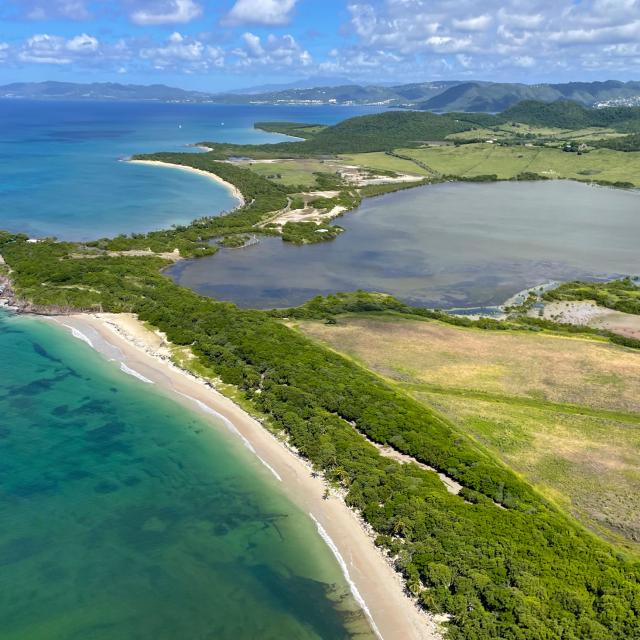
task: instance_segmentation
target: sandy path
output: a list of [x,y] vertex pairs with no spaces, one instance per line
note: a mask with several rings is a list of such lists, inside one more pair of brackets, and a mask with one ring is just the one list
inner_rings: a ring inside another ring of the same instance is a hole
[[314,517],[337,547],[354,590],[360,595],[375,627],[384,640],[435,640],[441,637],[434,619],[418,609],[404,593],[402,580],[375,546],[372,539],[354,513],[337,497],[323,500],[325,486],[322,479],[312,477],[310,467],[237,405],[201,380],[185,372],[170,362],[168,348],[162,336],[148,330],[131,314],[79,314],[55,317],[55,321],[69,328],[77,338],[89,340],[94,348],[108,357],[120,361],[131,375],[136,375],[170,393],[172,398],[205,416],[212,411],[220,416],[210,415],[213,428],[221,428],[221,418],[230,422],[240,435],[250,443],[256,454],[282,484],[282,488],[291,500]]

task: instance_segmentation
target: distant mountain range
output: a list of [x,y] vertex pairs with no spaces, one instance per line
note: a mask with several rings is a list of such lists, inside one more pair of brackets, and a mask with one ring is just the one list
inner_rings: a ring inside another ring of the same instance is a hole
[[330,87],[355,84],[354,82],[344,77],[318,76],[301,79],[287,83],[269,84],[259,85],[235,90],[231,93],[245,95],[251,95],[282,91],[293,89],[306,89],[318,87]]
[[184,90],[159,84],[151,85],[125,85],[117,83],[92,83],[86,84],[48,81],[39,83],[25,82],[8,84],[0,87],[0,98],[4,98],[44,100],[94,100],[133,101],[143,100],[167,102],[199,102],[208,101],[212,95],[202,92]]
[[29,83],[14,83],[0,87],[0,98],[13,98],[55,100],[140,100],[166,102],[204,102],[222,104],[301,104],[370,105],[417,109],[438,112],[500,112],[524,100],[547,102],[570,100],[587,107],[626,106],[640,106],[640,81],[575,82],[560,84],[541,84],[531,85],[511,83],[440,81],[406,84],[392,86],[376,85],[340,84],[336,86],[307,86],[330,78],[317,78],[297,81],[287,85],[268,85],[224,93],[212,93],[186,90],[160,85],[126,85],[115,83],[98,83],[86,84],[55,82]]
[[484,83],[472,82],[460,83],[429,99],[416,105],[420,109],[441,112],[459,111],[470,112],[500,112],[524,100],[533,100],[543,102],[554,102],[560,100],[570,100],[589,107],[620,106],[640,106],[640,82],[604,81],[606,82],[575,82],[560,84],[541,84],[533,85],[506,83]]

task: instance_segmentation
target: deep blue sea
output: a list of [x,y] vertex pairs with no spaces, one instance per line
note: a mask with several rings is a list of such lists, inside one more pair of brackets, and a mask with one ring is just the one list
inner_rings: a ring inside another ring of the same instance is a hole
[[255,130],[253,126],[256,121],[281,120],[333,123],[351,116],[377,111],[373,108],[313,106],[303,107],[240,106],[146,103],[50,102],[0,100],[0,229],[25,232],[33,236],[54,235],[62,239],[85,240],[123,233],[146,231],[186,222],[204,215],[213,215],[233,207],[235,202],[227,190],[204,177],[176,170],[128,164],[119,161],[136,153],[163,151],[197,151],[185,145],[205,140],[245,143],[277,142],[288,138]]

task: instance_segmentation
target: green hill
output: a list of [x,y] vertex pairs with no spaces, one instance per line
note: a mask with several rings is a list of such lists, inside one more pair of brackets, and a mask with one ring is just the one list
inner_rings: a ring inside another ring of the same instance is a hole
[[529,100],[550,101],[558,99],[559,94],[547,85],[538,85],[534,86],[514,84],[495,83],[485,84],[471,82],[455,86],[417,106],[422,109],[435,111],[492,112],[500,112],[523,100]]
[[439,112],[461,111],[466,112],[500,112],[526,100],[551,103],[570,100],[587,107],[633,103],[637,104],[640,94],[640,82],[631,82],[608,81],[604,82],[579,82],[560,84],[537,84],[533,85],[510,83],[468,82],[455,85],[423,101],[416,98],[417,108]]
[[501,115],[505,120],[538,126],[568,129],[578,129],[588,127],[611,127],[621,131],[640,131],[640,107],[615,107],[596,109],[586,108],[574,102],[564,100],[551,103],[545,103],[537,101],[524,101],[504,111]]
[[[260,157],[266,154],[270,157],[299,157],[303,156],[386,151],[401,147],[416,147],[428,141],[441,141],[451,134],[474,129],[477,125],[446,115],[439,115],[428,112],[400,111],[390,111],[381,113],[351,118],[332,126],[320,129],[311,125],[297,125],[299,133],[294,133],[294,123],[265,123],[269,130],[307,137],[304,141],[262,145],[232,145],[209,142],[201,142],[220,156],[236,155],[248,155],[254,157]],[[315,131],[312,135],[304,134],[305,126]]]

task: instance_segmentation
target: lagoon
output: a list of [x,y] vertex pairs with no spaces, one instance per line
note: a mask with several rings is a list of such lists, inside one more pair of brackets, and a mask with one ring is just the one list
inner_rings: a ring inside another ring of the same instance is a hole
[[519,291],[546,282],[585,278],[603,278],[640,273],[640,192],[596,187],[568,181],[481,184],[447,183],[413,189],[365,200],[359,208],[336,221],[347,230],[333,242],[298,247],[274,238],[261,238],[259,243],[242,249],[223,249],[215,256],[178,263],[165,272],[178,283],[215,298],[232,301],[243,307],[266,308],[295,306],[316,295],[361,289],[390,293],[413,305],[447,308],[482,307],[500,304]]

